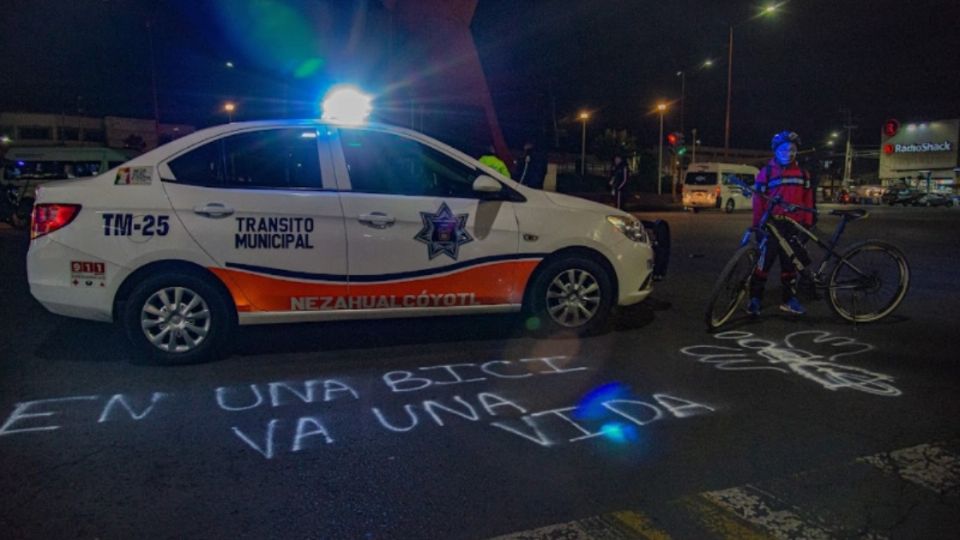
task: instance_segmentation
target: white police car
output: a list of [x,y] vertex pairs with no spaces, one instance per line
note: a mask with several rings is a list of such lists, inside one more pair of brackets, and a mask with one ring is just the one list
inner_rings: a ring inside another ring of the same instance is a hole
[[417,316],[528,311],[541,331],[591,332],[603,324],[613,304],[628,305],[642,301],[652,290],[653,251],[642,224],[628,214],[589,201],[527,188],[501,176],[464,154],[415,131],[375,124],[353,126],[319,120],[236,123],[201,130],[165,145],[95,178],[43,185],[38,191],[27,263],[31,294],[50,311],[67,316],[121,323],[134,345],[161,363],[193,362],[225,353],[236,325]]

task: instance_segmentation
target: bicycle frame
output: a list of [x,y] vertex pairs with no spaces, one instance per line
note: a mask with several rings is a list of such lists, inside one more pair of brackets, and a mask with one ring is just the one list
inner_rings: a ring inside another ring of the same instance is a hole
[[[779,215],[773,216],[772,211],[775,207],[786,205],[780,196],[769,197],[759,194],[769,202],[756,227],[748,227],[742,238],[740,246],[747,246],[750,242],[751,236],[757,236],[757,243],[760,254],[757,261],[758,268],[763,266],[767,252],[767,243],[772,236],[796,267],[800,275],[811,280],[816,288],[827,288],[828,285],[824,283],[823,276],[831,260],[835,259],[839,260],[842,256],[835,250],[844,231],[850,220],[848,215],[843,215],[837,225],[829,242],[822,241],[819,237],[790,217]],[[816,273],[811,273],[809,269],[814,264],[805,265],[800,259],[788,240],[777,227],[771,224],[771,220],[787,223],[793,232],[802,234],[821,248],[823,254],[816,266]],[[816,209],[790,205],[793,208],[811,213],[818,214]],[[741,188],[746,192],[755,191],[741,184]]]

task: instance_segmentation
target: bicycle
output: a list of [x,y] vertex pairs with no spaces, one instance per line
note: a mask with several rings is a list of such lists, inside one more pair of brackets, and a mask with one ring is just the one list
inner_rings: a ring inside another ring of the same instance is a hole
[[[887,316],[897,308],[909,288],[910,272],[906,258],[897,248],[885,242],[871,239],[855,244],[841,254],[835,250],[848,223],[867,217],[869,213],[865,209],[832,210],[830,214],[841,218],[829,243],[825,243],[814,233],[787,216],[772,215],[773,208],[780,206],[791,212],[798,210],[818,214],[818,210],[784,202],[779,195],[771,197],[761,193],[756,194],[769,202],[756,227],[748,227],[742,238],[740,247],[722,270],[709,299],[706,317],[708,331],[716,330],[728,321],[749,292],[754,270],[762,265],[769,241],[776,241],[798,269],[798,290],[826,290],[830,306],[835,313],[845,320],[856,323],[876,322]],[[821,248],[823,255],[813,273],[811,261],[799,238],[811,241]],[[741,182],[735,182],[746,196],[752,196],[756,191]],[[774,222],[786,222],[791,238],[787,238]],[[751,237],[756,237],[756,244],[751,244]]]

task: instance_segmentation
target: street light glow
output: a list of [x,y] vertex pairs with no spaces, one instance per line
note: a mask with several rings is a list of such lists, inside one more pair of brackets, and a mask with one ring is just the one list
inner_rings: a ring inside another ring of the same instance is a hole
[[587,112],[580,112],[578,118],[581,120],[586,120],[590,118],[590,114]]
[[839,138],[839,133],[835,131],[833,132],[831,132],[830,137],[832,139],[836,139],[838,136]]
[[661,103],[657,104],[657,110],[661,112],[663,112],[666,110],[667,106],[665,103]]
[[230,102],[228,102],[224,104],[224,111],[231,113],[235,111],[236,107],[234,103]]
[[234,67],[234,63],[231,61],[226,61],[225,63],[225,67],[229,68],[233,68]]
[[710,67],[713,65],[713,61],[710,59],[708,59],[703,62],[703,66],[706,67]]

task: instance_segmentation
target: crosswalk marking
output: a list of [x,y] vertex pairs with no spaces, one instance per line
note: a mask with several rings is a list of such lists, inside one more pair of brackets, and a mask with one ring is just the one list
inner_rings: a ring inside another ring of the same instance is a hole
[[654,526],[652,520],[642,512],[634,511],[621,511],[543,527],[522,532],[499,536],[490,540],[553,540],[557,539],[570,540],[672,540],[670,535]]
[[742,519],[767,532],[774,538],[802,538],[808,540],[828,540],[833,536],[826,530],[809,522],[778,498],[751,485],[703,493],[702,497]]
[[[861,457],[840,465],[800,472],[784,478],[698,493],[673,500],[654,502],[655,511],[624,510],[497,537],[493,540],[668,540],[674,538],[716,538],[746,540],[795,539],[814,540],[848,537],[883,540],[890,531],[878,531],[897,524],[896,517],[886,520],[872,513],[878,509],[858,508],[857,485],[869,481],[872,488],[880,488],[882,483],[899,492],[898,501],[924,501],[922,493],[932,492],[941,497],[960,494],[960,454],[955,447],[945,443],[920,445]],[[949,506],[937,510],[938,522],[949,529]],[[903,482],[921,486],[924,490],[914,490],[912,495],[902,493]],[[856,484],[833,485],[841,478],[856,478]],[[816,490],[831,489],[830,498]],[[930,494],[926,500],[934,500]],[[948,501],[960,501],[951,497]]]
[[960,486],[960,456],[946,450],[938,445],[922,444],[913,447],[902,449],[887,453],[881,453],[859,458],[858,462],[870,464],[889,474],[895,474],[909,481],[922,486],[942,495],[957,491]]

